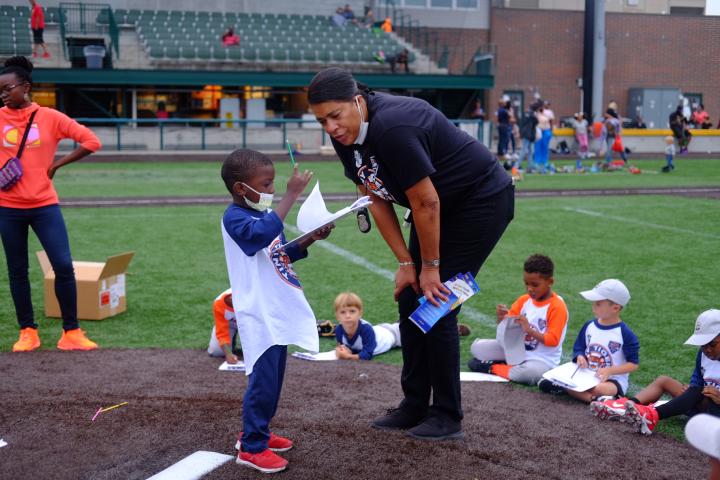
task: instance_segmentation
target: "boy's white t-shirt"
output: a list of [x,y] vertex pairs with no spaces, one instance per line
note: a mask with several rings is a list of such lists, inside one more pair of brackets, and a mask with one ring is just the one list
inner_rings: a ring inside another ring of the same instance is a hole
[[254,365],[260,356],[271,346],[293,344],[312,352],[319,352],[319,342],[315,316],[306,299],[288,256],[285,252],[270,253],[273,246],[281,242],[280,236],[253,256],[246,255],[228,233],[222,221],[221,226],[233,302],[247,375],[252,373]]

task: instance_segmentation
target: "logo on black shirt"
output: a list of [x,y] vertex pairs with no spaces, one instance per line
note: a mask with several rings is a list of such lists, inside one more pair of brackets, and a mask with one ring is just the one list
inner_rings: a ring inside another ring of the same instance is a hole
[[369,155],[369,162],[366,163],[362,155],[357,149],[353,153],[357,170],[357,177],[361,180],[368,191],[385,200],[394,202],[395,200],[393,196],[386,189],[383,182],[378,176],[379,166],[374,157],[374,155]]

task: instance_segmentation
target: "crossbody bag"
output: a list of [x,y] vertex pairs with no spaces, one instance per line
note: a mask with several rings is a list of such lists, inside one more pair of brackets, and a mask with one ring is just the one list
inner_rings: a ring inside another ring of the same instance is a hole
[[22,154],[27,140],[27,138],[37,111],[36,109],[31,115],[27,125],[25,129],[21,143],[20,143],[17,155],[8,159],[0,170],[0,190],[7,191],[11,189],[22,178],[23,172],[22,166],[20,160]]

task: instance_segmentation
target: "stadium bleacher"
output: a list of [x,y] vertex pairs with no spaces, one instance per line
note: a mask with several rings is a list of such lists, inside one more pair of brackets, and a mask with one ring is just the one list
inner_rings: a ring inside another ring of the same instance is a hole
[[[229,63],[257,63],[273,65],[287,65],[323,63],[378,65],[374,57],[380,50],[392,55],[403,49],[396,39],[384,32],[350,25],[342,29],[333,24],[327,16],[280,14],[201,12],[192,11],[121,9],[113,10],[114,21],[120,28],[136,30],[140,43],[153,64],[177,64],[218,62]],[[0,11],[0,55],[29,55],[32,51],[32,38],[29,24],[30,8],[23,6],[1,6]],[[240,38],[240,45],[236,47],[223,47],[221,40],[222,33],[231,26]],[[48,7],[46,11],[46,24],[55,25],[61,20],[61,12],[58,7]],[[96,18],[99,24],[109,23],[108,15],[105,11]],[[411,52],[410,63],[415,59]]]

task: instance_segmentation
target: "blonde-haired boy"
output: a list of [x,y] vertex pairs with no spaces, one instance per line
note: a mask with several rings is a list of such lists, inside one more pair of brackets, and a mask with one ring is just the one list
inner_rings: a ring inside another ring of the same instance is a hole
[[399,326],[398,322],[391,324],[385,323],[374,326],[362,318],[363,310],[363,304],[361,298],[353,292],[343,292],[336,297],[334,302],[335,314],[338,325],[335,330],[335,336],[338,344],[335,351],[338,359],[347,360],[370,360],[375,356],[386,352],[392,348],[401,346]]

